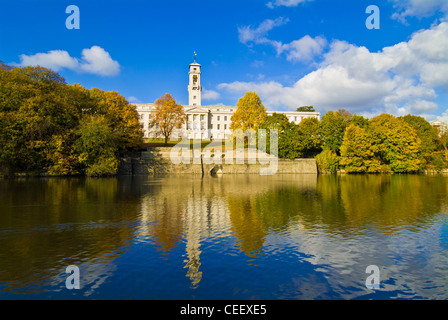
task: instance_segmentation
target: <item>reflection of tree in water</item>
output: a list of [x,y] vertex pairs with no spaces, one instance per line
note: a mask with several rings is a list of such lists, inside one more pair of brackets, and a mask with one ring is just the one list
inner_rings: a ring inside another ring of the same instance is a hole
[[313,207],[313,201],[309,202],[315,197],[316,180],[316,176],[312,175],[288,175],[280,178],[272,177],[249,176],[244,183],[236,183],[234,187],[241,192],[233,192],[226,196],[230,219],[232,223],[232,227],[238,240],[238,245],[247,256],[256,257],[261,251],[268,234],[278,232],[288,227],[291,221],[297,218],[301,212],[309,212]]
[[423,177],[415,175],[380,175],[378,176],[349,176],[341,178],[339,184],[341,201],[347,222],[354,226],[359,226],[372,224],[384,232],[393,232],[401,226],[410,226],[431,221],[432,216],[441,212],[443,204],[446,199],[446,178],[440,176],[430,177]]
[[[134,238],[154,244],[163,253],[162,258],[180,244],[185,243],[184,268],[193,288],[198,286],[203,277],[201,255],[205,249],[201,245],[206,240],[235,235],[239,249],[251,258],[261,254],[269,235],[319,230],[330,236],[336,232],[347,237],[364,226],[373,226],[385,232],[393,233],[399,225],[425,224],[436,214],[447,209],[447,177],[410,176],[312,176],[263,177],[257,176],[228,176],[217,178],[196,179],[189,177],[171,177],[160,179],[139,179],[135,177],[115,179],[34,179],[22,181],[0,181],[0,284],[9,281],[7,290],[37,285],[62,273],[68,264],[112,265],[114,259],[124,252]],[[98,284],[98,277],[94,276],[89,282]]]
[[253,257],[260,253],[268,234],[281,232],[288,228],[293,227],[297,230],[324,230],[330,235],[335,232],[349,236],[351,232],[359,232],[361,226],[369,226],[378,228],[384,232],[393,232],[401,225],[412,225],[416,223],[427,223],[430,217],[444,210],[447,202],[447,190],[446,177],[438,176],[431,177],[412,175],[349,175],[345,176],[324,176],[318,178],[317,187],[298,185],[290,181],[273,184],[269,190],[254,191],[250,194],[231,195],[227,196],[227,203],[230,217],[240,248],[249,256]]
[[[30,286],[37,290],[39,285],[57,278],[58,274],[64,273],[65,267],[71,264],[79,265],[91,261],[105,265],[110,263],[123,252],[118,253],[120,248],[126,247],[133,234],[133,228],[127,224],[136,220],[138,207],[135,201],[127,201],[134,196],[128,189],[128,181],[120,181],[116,179],[67,179],[55,179],[34,179],[6,181],[0,181],[0,248],[0,283],[8,283],[8,289],[21,289]],[[91,281],[96,281],[95,277],[90,277]]]
[[227,202],[232,226],[238,240],[238,244],[245,254],[251,257],[257,256],[261,249],[265,240],[267,233],[266,228],[257,210],[253,197],[244,197],[240,198],[234,197],[228,197]]

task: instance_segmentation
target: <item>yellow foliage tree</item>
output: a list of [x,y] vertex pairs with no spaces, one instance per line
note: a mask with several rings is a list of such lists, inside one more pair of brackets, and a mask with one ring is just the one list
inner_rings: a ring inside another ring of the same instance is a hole
[[393,171],[398,173],[413,172],[420,171],[422,162],[420,151],[421,140],[418,136],[416,130],[402,119],[393,116],[389,114],[382,114],[369,120],[369,134],[372,139],[372,150],[377,158],[381,160],[384,165]]
[[120,149],[138,149],[142,144],[143,133],[139,121],[139,117],[135,107],[130,104],[122,95],[114,91],[108,92],[96,88],[92,88],[89,92],[90,97],[94,99],[96,103],[96,108],[95,113],[99,112],[100,114],[104,114],[109,121],[114,133],[117,137],[117,142]]
[[233,114],[231,118],[231,122],[230,129],[233,130],[238,129],[242,129],[242,131],[246,131],[248,129],[252,129],[257,130],[267,117],[266,109],[263,104],[259,96],[254,92],[247,92],[244,97],[240,98],[237,104],[237,110]]
[[151,126],[157,125],[159,129],[163,135],[165,139],[165,146],[168,142],[168,139],[171,135],[174,129],[181,128],[182,124],[186,121],[186,116],[182,105],[177,104],[174,98],[170,94],[166,93],[166,94],[155,101],[155,106],[151,112]]

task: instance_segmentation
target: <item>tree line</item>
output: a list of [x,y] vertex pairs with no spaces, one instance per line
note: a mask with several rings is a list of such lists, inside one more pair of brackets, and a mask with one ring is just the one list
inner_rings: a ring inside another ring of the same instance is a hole
[[36,173],[46,172],[52,175],[79,175],[100,176],[116,174],[119,166],[119,155],[127,151],[139,149],[142,144],[143,133],[139,121],[139,117],[134,107],[122,96],[116,92],[106,92],[97,88],[87,89],[78,84],[71,85],[66,83],[65,79],[53,71],[40,67],[13,68],[0,62],[0,171],[7,175],[19,172]]
[[[13,68],[0,62],[0,173],[11,174],[16,172],[37,173],[47,172],[51,175],[84,175],[95,176],[114,175],[118,172],[120,154],[142,148],[143,134],[136,108],[117,92],[108,92],[95,88],[87,89],[78,84],[70,85],[59,74],[42,67]],[[422,117],[411,115],[401,117],[385,114],[369,119],[345,110],[329,111],[319,120],[315,118],[306,118],[297,124],[289,120],[286,115],[277,112],[270,116],[256,92],[248,92],[237,102],[237,109],[232,116],[230,130],[266,129],[269,136],[269,129],[278,129],[278,157],[287,159],[306,158],[316,158],[320,171],[334,172],[344,170],[349,173],[414,173],[429,169],[439,171],[448,167],[448,133],[441,134]],[[166,143],[174,129],[181,127],[186,119],[184,109],[167,93],[157,100],[151,114],[151,126],[155,126],[162,132]],[[314,106],[303,106],[296,110],[305,112],[314,112]],[[267,150],[269,150],[269,137],[267,137]]]
[[[336,111],[329,111],[321,117],[320,121],[315,118],[306,118],[297,124],[289,120],[286,115],[278,113],[268,116],[260,98],[255,92],[249,92],[238,101],[237,109],[232,118],[231,129],[268,129],[278,129],[278,157],[290,159],[303,158],[316,158],[320,172],[335,172],[339,170],[343,170],[348,173],[417,173],[428,169],[438,171],[448,168],[448,151],[447,147],[448,133],[441,133],[422,117],[413,115],[398,117],[388,114],[382,114],[370,119],[349,112],[343,109]],[[314,111],[313,106],[298,107],[298,111]]]

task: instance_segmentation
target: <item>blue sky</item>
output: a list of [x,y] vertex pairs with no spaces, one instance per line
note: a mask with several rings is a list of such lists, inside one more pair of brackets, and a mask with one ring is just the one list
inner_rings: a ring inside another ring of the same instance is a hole
[[[133,102],[151,103],[168,91],[180,103],[187,104],[188,66],[195,50],[202,67],[203,105],[235,105],[246,91],[257,91],[268,110],[292,110],[302,105],[314,105],[321,113],[342,108],[370,117],[385,112],[400,115],[410,113],[424,116],[429,120],[439,119],[448,122],[448,0],[425,1],[421,0],[243,0],[151,1],[135,0],[121,1],[77,0],[63,1],[0,0],[0,60],[13,65],[42,65],[57,71],[70,83],[80,83],[88,88],[94,87],[118,92]],[[66,7],[74,4],[80,9],[80,30],[66,29]],[[370,5],[376,5],[380,11],[380,30],[368,30],[365,23],[369,16],[365,9]]]

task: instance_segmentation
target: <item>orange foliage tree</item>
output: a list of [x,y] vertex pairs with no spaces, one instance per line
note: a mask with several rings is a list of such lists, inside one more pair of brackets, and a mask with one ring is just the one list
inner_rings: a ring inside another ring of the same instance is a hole
[[182,105],[177,104],[174,98],[168,93],[167,93],[155,101],[155,106],[151,112],[151,125],[152,127],[156,126],[160,131],[163,135],[165,139],[165,146],[168,142],[168,139],[171,135],[174,129],[181,128],[182,124],[186,121],[186,116]]

